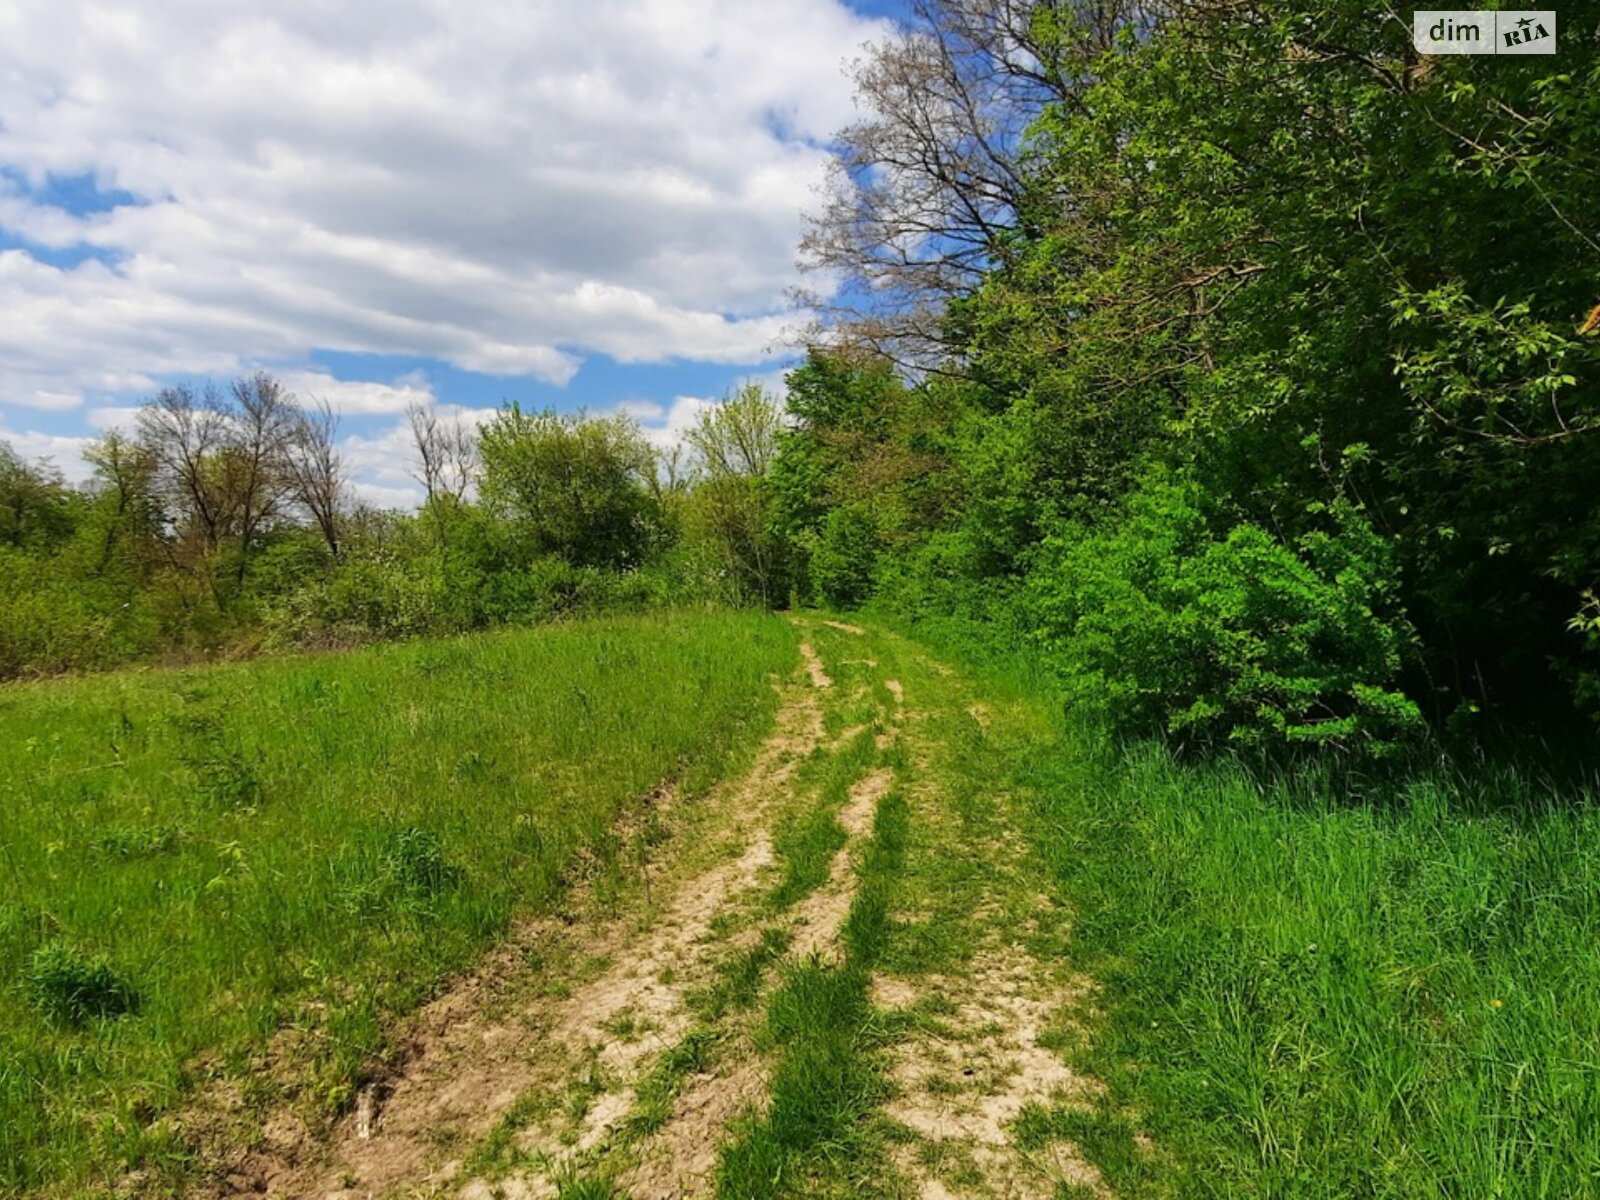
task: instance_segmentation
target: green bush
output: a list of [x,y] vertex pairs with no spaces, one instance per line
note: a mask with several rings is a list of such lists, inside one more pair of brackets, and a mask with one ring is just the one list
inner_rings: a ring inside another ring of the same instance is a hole
[[0,546],[0,677],[117,665],[149,652],[158,639],[158,625],[144,597],[129,596],[115,587],[71,574],[62,561]]
[[1343,502],[1319,512],[1325,529],[1284,542],[1258,526],[1242,522],[1214,531],[1192,485],[1155,478],[1134,494],[1121,517],[1093,529],[1072,526],[1047,539],[1019,601],[1026,621],[1075,705],[1099,711],[1124,733],[1172,733],[1183,744],[1245,743],[1274,747],[1314,743],[1386,751],[1421,723],[1419,710],[1395,685],[1410,631],[1394,599],[1396,574],[1391,548],[1354,507]]
[[878,541],[876,525],[871,514],[864,507],[849,505],[829,512],[811,557],[810,567],[812,583],[821,599],[834,607],[853,608],[865,601],[872,592],[878,553]]
[[432,558],[406,558],[383,550],[349,558],[327,573],[310,577],[299,587],[268,608],[265,620],[274,641],[290,645],[341,644],[455,631],[445,614],[450,597],[448,587]]
[[31,1003],[49,1019],[65,1024],[80,1025],[92,1018],[114,1017],[135,1011],[138,1005],[137,992],[101,957],[92,957],[60,941],[53,941],[38,948],[31,956],[23,972],[23,987]]

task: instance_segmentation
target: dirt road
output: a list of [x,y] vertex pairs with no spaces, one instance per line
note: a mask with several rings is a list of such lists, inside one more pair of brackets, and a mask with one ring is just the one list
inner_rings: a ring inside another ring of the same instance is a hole
[[1026,847],[1021,804],[994,780],[1012,714],[908,641],[858,625],[800,618],[803,645],[772,731],[746,770],[689,804],[663,791],[628,819],[651,823],[650,851],[620,889],[602,898],[579,883],[562,918],[531,922],[477,971],[416,1016],[401,1061],[325,1139],[273,1134],[227,1167],[233,1192],[278,1197],[630,1197],[639,1200],[708,1196],[1052,1197],[1109,1195],[1095,1169],[1059,1128],[1099,1092],[1059,1056],[1092,1018],[1092,989],[1069,971],[1069,923]]

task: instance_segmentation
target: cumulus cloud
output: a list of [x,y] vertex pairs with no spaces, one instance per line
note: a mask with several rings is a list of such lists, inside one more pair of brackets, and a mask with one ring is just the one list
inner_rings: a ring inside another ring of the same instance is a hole
[[309,371],[279,372],[279,381],[303,402],[324,401],[341,414],[379,414],[403,412],[413,406],[434,404],[435,394],[431,383],[422,375],[410,374],[392,382],[340,380],[326,373]]
[[36,390],[30,394],[24,393],[19,394],[13,399],[13,403],[20,407],[53,412],[71,411],[81,406],[83,402],[82,396],[75,392],[65,392],[45,390]]
[[82,455],[93,440],[88,437],[50,434],[32,430],[15,432],[0,423],[0,443],[5,443],[25,461],[38,463],[45,462],[59,470],[69,482],[82,483],[90,478],[91,468]]
[[[565,383],[592,351],[630,362],[682,359],[735,364],[762,362],[779,344],[801,213],[826,160],[822,142],[850,117],[850,85],[836,67],[882,30],[835,0],[518,0],[488,7],[437,0],[245,0],[223,5],[190,0],[14,0],[0,10],[0,227],[39,251],[0,249],[1,405],[68,409],[85,393],[115,399],[176,374],[224,375],[255,364],[303,362],[312,349],[414,355],[477,371]],[[424,384],[365,385],[306,377],[289,383],[356,413],[398,412]],[[80,180],[102,203],[61,203],[60,181]]]

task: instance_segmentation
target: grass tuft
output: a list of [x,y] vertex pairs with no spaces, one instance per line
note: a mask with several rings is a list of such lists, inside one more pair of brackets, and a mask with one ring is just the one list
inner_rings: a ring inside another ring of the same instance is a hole
[[92,1019],[112,1018],[136,1012],[140,998],[132,985],[112,968],[104,956],[92,956],[60,940],[40,945],[29,958],[21,980],[26,995],[35,1008],[51,1021],[79,1027]]

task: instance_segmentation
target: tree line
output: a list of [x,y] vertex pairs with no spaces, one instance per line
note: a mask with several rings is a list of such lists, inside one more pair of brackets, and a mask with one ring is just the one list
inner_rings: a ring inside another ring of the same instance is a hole
[[255,373],[228,384],[165,387],[141,403],[131,432],[107,432],[86,451],[90,480],[74,488],[49,464],[28,463],[0,444],[0,672],[9,675],[108,665],[164,654],[180,656],[457,631],[612,607],[691,603],[778,604],[787,585],[758,484],[775,454],[781,410],[759,387],[744,388],[702,412],[680,446],[657,448],[632,419],[502,408],[481,425],[421,404],[407,411],[412,469],[425,497],[415,512],[385,511],[358,502],[339,451],[339,417],[326,403],[299,400],[269,373]]
[[1476,738],[1536,720],[1548,731],[1600,701],[1600,208],[1600,33],[1589,9],[1565,15],[1556,56],[1419,56],[1408,17],[1372,0],[915,0],[909,29],[858,64],[861,118],[843,133],[833,185],[805,246],[810,264],[848,282],[817,332],[823,346],[792,385],[798,424],[784,478],[813,532],[859,548],[852,589],[923,621],[951,621],[1024,650],[1056,675],[1069,702],[1124,729],[1192,744],[1322,745],[1378,753],[1434,736]]

